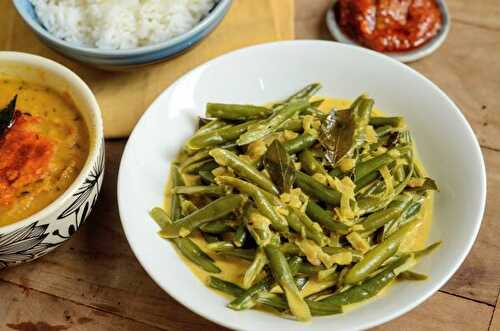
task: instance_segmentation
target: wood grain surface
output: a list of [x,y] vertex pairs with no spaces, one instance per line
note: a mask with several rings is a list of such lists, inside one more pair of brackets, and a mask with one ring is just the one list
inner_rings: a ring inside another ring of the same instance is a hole
[[[10,269],[0,273],[0,330],[45,331],[74,330],[221,330],[222,328],[194,314],[165,294],[145,273],[131,252],[121,228],[116,201],[116,181],[120,159],[126,140],[115,140],[106,142],[107,170],[101,196],[96,209],[85,224],[69,242],[54,252],[33,263]],[[465,0],[448,0],[452,21],[452,28],[444,45],[432,55],[410,65],[436,83],[455,101],[471,124],[481,143],[488,173],[488,196],[486,212],[481,230],[471,253],[454,277],[436,294],[415,309],[401,317],[377,328],[383,330],[500,330],[500,309],[498,296],[500,289],[500,176],[500,69],[500,5],[498,0],[469,1]],[[331,0],[296,0],[296,39],[331,39],[324,23],[324,16]]]

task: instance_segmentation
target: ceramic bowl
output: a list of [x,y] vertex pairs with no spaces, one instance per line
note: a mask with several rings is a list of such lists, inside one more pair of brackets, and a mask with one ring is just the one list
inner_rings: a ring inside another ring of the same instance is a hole
[[14,0],[13,2],[18,12],[25,22],[47,46],[73,59],[107,70],[123,70],[158,62],[165,60],[179,54],[195,45],[210,33],[222,20],[230,7],[232,0],[219,0],[211,12],[189,31],[172,39],[156,44],[133,49],[119,50],[105,50],[94,48],[84,47],[80,47],[55,37],[46,30],[38,19],[33,6],[29,0]]
[[[468,253],[478,233],[484,211],[486,188],[484,163],[478,143],[473,132],[461,112],[445,93],[425,77],[394,59],[363,48],[327,41],[291,41],[259,45],[230,53],[204,64],[185,75],[172,85],[153,103],[137,125],[129,139],[122,158],[118,181],[118,197],[121,220],[130,246],[145,270],[161,288],[186,307],[210,320],[230,328],[244,330],[356,330],[370,328],[395,318],[415,307],[433,294],[453,275]],[[353,99],[364,91],[375,99],[376,106],[388,114],[398,114],[404,116],[413,135],[419,154],[431,177],[437,181],[441,191],[436,194],[433,222],[429,234],[428,243],[443,239],[442,247],[419,263],[415,270],[429,275],[429,280],[420,282],[402,282],[394,284],[384,294],[342,314],[328,317],[318,317],[306,324],[281,318],[271,314],[253,310],[239,312],[227,308],[228,299],[213,292],[194,276],[181,260],[171,244],[157,235],[158,227],[148,216],[148,211],[155,206],[162,206],[164,199],[164,190],[170,163],[196,128],[198,116],[203,115],[207,102],[264,104],[282,99],[311,82],[321,82],[324,88],[317,94],[331,97]]]
[[7,267],[31,261],[50,252],[70,238],[81,226],[95,205],[103,179],[104,165],[104,145],[101,113],[96,99],[87,85],[75,74],[65,67],[48,59],[26,53],[8,52],[0,52],[0,76],[24,80],[52,88],[57,91],[68,95],[77,106],[89,129],[91,142],[88,157],[81,172],[68,189],[56,200],[48,206],[30,217],[9,225],[0,227],[0,270]]
[[[412,50],[403,52],[392,52],[382,53],[404,63],[416,61],[431,54],[441,46],[447,37],[451,23],[448,9],[444,0],[436,0],[442,14],[442,26],[438,33],[432,39],[422,46]],[[336,17],[334,10],[334,5],[332,5],[330,9],[327,11],[326,18],[327,27],[332,35],[337,41],[348,44],[357,45],[357,42],[348,37],[337,24]]]

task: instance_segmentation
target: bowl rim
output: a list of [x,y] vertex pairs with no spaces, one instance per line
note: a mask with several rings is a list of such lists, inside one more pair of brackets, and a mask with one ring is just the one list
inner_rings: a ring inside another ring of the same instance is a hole
[[130,157],[130,142],[135,139],[137,129],[145,120],[148,113],[159,101],[165,95],[170,93],[178,82],[184,80],[194,72],[198,71],[205,67],[223,60],[228,57],[257,48],[272,47],[286,45],[299,45],[305,47],[309,47],[314,44],[331,46],[351,49],[357,52],[365,53],[376,58],[381,61],[388,61],[421,79],[439,94],[439,96],[445,99],[464,125],[466,132],[475,146],[474,152],[480,162],[479,177],[481,192],[479,199],[479,208],[476,212],[475,218],[476,222],[468,241],[465,245],[454,266],[448,270],[447,274],[423,295],[411,303],[385,316],[367,322],[356,327],[363,329],[369,329],[390,321],[405,314],[416,307],[436,293],[455,273],[465,260],[476,240],[484,216],[487,188],[485,163],[477,137],[463,114],[451,98],[434,83],[422,74],[410,67],[394,59],[370,49],[348,44],[323,40],[289,40],[264,43],[242,48],[222,55],[204,63],[187,72],[164,90],[153,102],[143,114],[129,137],[121,158],[117,184],[117,196],[120,219],[127,241],[133,253],[143,268],[156,284],[179,303],[200,316],[216,324],[229,328],[235,328],[235,325],[229,323],[219,317],[210,316],[202,310],[195,307],[188,301],[184,300],[176,293],[172,293],[168,287],[163,286],[161,280],[153,276],[152,269],[139,258],[140,254],[138,248],[132,240],[133,233],[129,232],[123,206],[125,202],[123,198],[123,188],[127,179],[123,175],[126,162]]
[[92,169],[93,165],[99,157],[103,143],[103,125],[101,111],[96,98],[86,83],[76,74],[66,67],[52,60],[40,56],[27,53],[4,51],[0,51],[0,67],[6,61],[15,63],[30,68],[35,68],[44,72],[50,72],[55,75],[62,77],[73,89],[80,90],[84,97],[90,102],[89,116],[91,127],[87,124],[91,144],[87,158],[83,167],[72,183],[58,198],[42,209],[28,217],[7,225],[0,226],[0,233],[7,233],[18,229],[28,225],[36,221],[41,221],[48,220],[50,215],[62,207],[67,201],[81,186]]
[[[450,14],[445,0],[435,0],[442,14],[442,26],[436,35],[432,37],[429,41],[418,47],[407,51],[393,52],[378,52],[380,53],[405,63],[416,61],[429,55],[436,51],[444,42],[449,32],[451,25]],[[346,35],[338,25],[334,11],[335,3],[339,0],[335,0],[326,13],[325,19],[327,27],[330,33],[338,42],[354,45],[370,49],[360,44]]]
[[159,43],[128,49],[112,50],[81,46],[70,43],[53,35],[47,30],[21,7],[19,0],[14,0],[14,5],[18,13],[23,19],[24,22],[37,33],[60,47],[69,49],[80,55],[96,56],[102,58],[124,58],[132,56],[138,56],[156,52],[180,44],[189,40],[199,33],[209,28],[221,15],[225,16],[233,0],[217,0],[214,6],[209,13],[204,17],[192,28],[186,32],[172,38]]

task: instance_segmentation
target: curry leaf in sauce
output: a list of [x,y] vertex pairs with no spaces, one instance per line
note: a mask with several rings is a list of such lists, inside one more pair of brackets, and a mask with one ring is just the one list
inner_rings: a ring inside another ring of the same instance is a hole
[[269,173],[271,178],[277,185],[281,193],[282,192],[289,192],[295,180],[295,171],[294,164],[282,143],[277,140],[274,140],[269,147],[264,157],[264,163],[265,167]]
[[6,107],[1,110],[0,111],[0,137],[4,135],[8,129],[10,129],[13,125],[15,121],[16,117],[16,107],[17,95],[14,96],[14,97],[9,103]]
[[365,141],[366,129],[368,125],[373,104],[373,100],[362,95],[352,103],[350,109],[340,110],[332,110],[322,122],[320,130],[319,140],[321,144],[325,149],[325,157],[334,167],[340,161],[345,158],[353,158],[357,149],[363,145]]

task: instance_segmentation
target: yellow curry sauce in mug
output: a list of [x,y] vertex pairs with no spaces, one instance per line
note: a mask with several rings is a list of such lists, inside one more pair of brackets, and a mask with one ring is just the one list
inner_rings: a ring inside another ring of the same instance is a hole
[[0,109],[4,109],[11,100],[17,95],[15,119],[14,124],[0,136],[0,226],[4,226],[21,220],[34,214],[47,206],[59,197],[74,181],[82,169],[88,156],[89,150],[89,133],[85,122],[78,110],[69,97],[44,86],[13,79],[0,79]]

